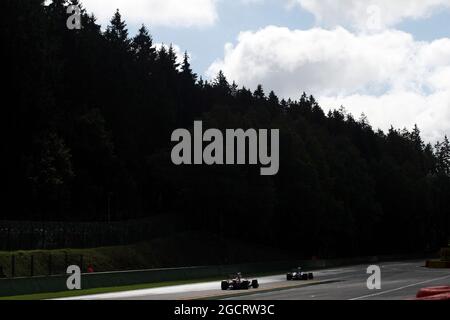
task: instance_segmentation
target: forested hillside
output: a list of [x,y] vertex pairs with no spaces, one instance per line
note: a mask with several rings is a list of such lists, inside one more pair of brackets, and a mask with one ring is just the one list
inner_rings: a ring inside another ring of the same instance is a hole
[[[156,50],[148,27],[143,26],[136,35],[129,34],[118,10],[104,33],[93,17],[83,13],[81,30],[67,30],[66,0],[59,0],[46,7],[41,0],[2,0],[1,5],[1,59],[3,102],[1,121],[3,163],[1,220],[68,221],[99,221],[136,219],[167,213],[188,217],[189,228],[213,233],[222,237],[295,248],[302,244],[304,256],[401,252],[414,252],[435,248],[447,240],[450,228],[450,145],[446,136],[436,145],[426,144],[421,138],[419,128],[395,129],[385,132],[374,130],[365,116],[353,118],[344,108],[325,114],[313,97],[305,94],[297,101],[279,99],[274,92],[267,92],[260,86],[254,92],[229,82],[221,72],[214,81],[203,81],[191,68],[187,53],[182,64],[178,65],[175,50],[169,45]],[[262,177],[255,166],[174,166],[170,159],[171,147],[170,136],[175,128],[191,128],[194,120],[203,120],[205,128],[280,128],[280,172],[274,177]]]

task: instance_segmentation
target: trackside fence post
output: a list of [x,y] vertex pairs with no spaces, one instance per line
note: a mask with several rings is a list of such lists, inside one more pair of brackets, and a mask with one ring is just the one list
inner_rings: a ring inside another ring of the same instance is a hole
[[48,256],[48,275],[51,276],[52,274],[52,256],[50,253]]
[[11,255],[11,278],[15,278],[15,255],[13,255],[15,254]]
[[30,276],[33,277],[34,275],[34,255],[31,255],[30,260]]

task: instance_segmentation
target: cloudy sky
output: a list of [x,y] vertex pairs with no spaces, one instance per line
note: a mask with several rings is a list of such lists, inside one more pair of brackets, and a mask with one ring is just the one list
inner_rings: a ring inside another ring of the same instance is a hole
[[338,108],[342,105],[357,117],[362,113],[366,114],[374,128],[388,129],[392,125],[398,128],[412,128],[416,123],[422,129],[425,139],[434,142],[450,132],[450,0],[194,0],[82,0],[88,12],[94,12],[101,24],[105,25],[116,8],[120,8],[132,35],[143,22],[150,28],[156,43],[174,43],[181,51],[188,50],[192,57],[195,71],[206,78],[212,78],[219,70],[223,70],[229,79],[251,88],[261,83],[266,91],[273,90],[281,97],[298,98],[303,91],[316,96],[324,110]]

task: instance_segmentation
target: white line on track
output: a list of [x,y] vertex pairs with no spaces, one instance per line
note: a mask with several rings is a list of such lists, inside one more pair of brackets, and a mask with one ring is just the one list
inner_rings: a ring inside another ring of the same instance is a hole
[[418,286],[424,284],[442,280],[449,278],[450,278],[450,275],[446,275],[448,276],[433,279],[420,282],[400,287],[393,289],[388,290],[372,294],[354,298],[349,300],[360,300],[377,296],[383,295],[385,294],[403,290],[412,287]]

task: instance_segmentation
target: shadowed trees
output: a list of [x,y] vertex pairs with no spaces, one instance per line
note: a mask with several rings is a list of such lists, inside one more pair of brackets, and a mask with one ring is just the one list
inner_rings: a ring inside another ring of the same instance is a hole
[[[82,30],[67,30],[65,7],[73,2],[60,0],[45,8],[41,1],[6,0],[1,3],[2,66],[7,102],[1,120],[6,193],[2,194],[8,210],[2,212],[1,219],[30,220],[62,220],[106,221],[108,212],[113,220],[126,220],[170,212],[188,218],[187,229],[208,231],[222,236],[296,249],[302,243],[302,256],[328,256],[420,251],[436,247],[446,240],[449,231],[450,189],[450,145],[447,137],[433,147],[422,140],[419,128],[374,132],[366,116],[356,120],[342,108],[325,114],[313,96],[303,93],[299,100],[281,99],[272,91],[267,95],[261,85],[252,91],[228,80],[222,71],[210,82],[199,78],[192,69],[188,52],[180,59],[172,45],[156,48],[147,27],[142,26],[134,37],[130,36],[119,11],[115,12],[105,31],[83,9]],[[280,128],[280,173],[272,177],[260,177],[258,168],[250,166],[202,167],[175,167],[170,160],[170,134],[179,126],[190,129],[195,119],[203,120],[205,128]],[[226,227],[235,224],[245,226],[245,230]]]

